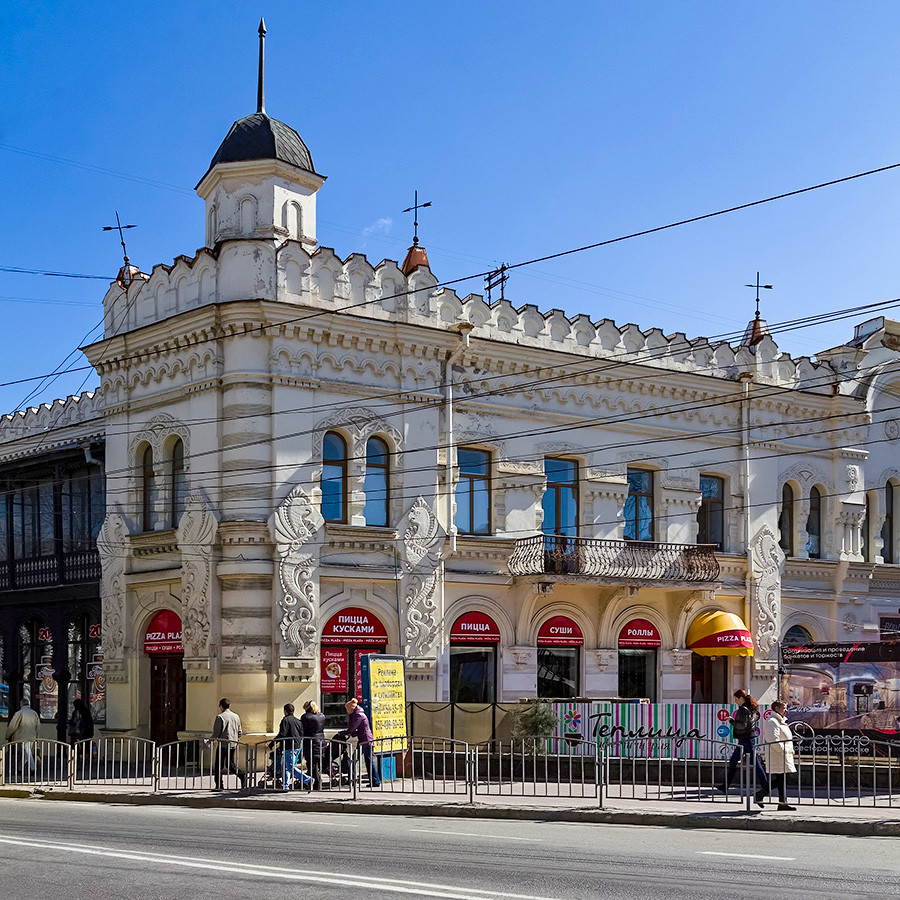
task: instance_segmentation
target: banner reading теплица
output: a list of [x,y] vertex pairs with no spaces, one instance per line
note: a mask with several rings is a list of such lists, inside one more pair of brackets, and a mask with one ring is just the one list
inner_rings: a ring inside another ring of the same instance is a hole
[[362,657],[362,681],[363,707],[369,719],[378,752],[385,753],[406,751],[408,738],[406,712],[405,666],[403,657],[377,654],[368,654]]

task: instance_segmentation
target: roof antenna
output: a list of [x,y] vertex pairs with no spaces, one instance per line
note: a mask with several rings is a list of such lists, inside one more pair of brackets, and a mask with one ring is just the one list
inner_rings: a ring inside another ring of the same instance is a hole
[[419,209],[429,207],[432,205],[432,200],[421,204],[418,203],[417,189],[414,193],[414,204],[413,206],[403,210],[404,213],[410,212],[414,212],[414,236],[413,245],[415,248],[419,244],[417,232],[419,222],[417,218]]
[[266,30],[264,19],[261,18],[258,31],[259,37],[259,53],[258,76],[258,87],[257,114],[265,114],[264,99],[264,46]]

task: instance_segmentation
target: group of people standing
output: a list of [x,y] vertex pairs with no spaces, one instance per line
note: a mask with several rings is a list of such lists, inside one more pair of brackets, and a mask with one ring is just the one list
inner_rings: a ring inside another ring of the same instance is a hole
[[[310,787],[317,791],[329,789],[322,782],[322,767],[331,765],[331,742],[324,734],[326,719],[315,701],[309,700],[302,705],[304,712],[299,718],[295,716],[295,706],[290,703],[285,704],[278,732],[269,745],[273,751],[273,773],[276,787],[285,789]],[[236,776],[241,788],[246,787],[247,773],[237,765],[235,754],[242,732],[240,717],[230,709],[230,700],[222,697],[210,741],[215,742],[212,771],[216,790],[223,790],[223,776],[230,773]],[[373,752],[374,739],[369,720],[354,697],[345,704],[348,720],[346,728],[334,736],[334,741],[344,743],[354,737],[357,741],[367,766],[371,787],[378,787],[381,781],[378,757]],[[301,756],[305,766],[305,772],[301,765]]]
[[794,757],[793,734],[787,724],[785,703],[780,700],[773,701],[763,727],[763,737],[766,748],[766,759],[767,771],[761,756],[756,751],[756,745],[758,726],[761,718],[757,701],[746,691],[739,689],[733,695],[738,708],[729,721],[732,726],[733,739],[738,744],[729,760],[726,781],[717,788],[726,794],[734,779],[739,762],[743,756],[749,756],[753,759],[756,776],[755,802],[759,807],[763,806],[773,787],[777,790],[779,800],[777,809],[790,812],[796,808],[787,803],[785,776],[796,772]]

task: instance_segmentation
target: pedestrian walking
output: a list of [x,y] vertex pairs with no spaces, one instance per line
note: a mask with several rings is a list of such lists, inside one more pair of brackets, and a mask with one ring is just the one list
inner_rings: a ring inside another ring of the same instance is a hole
[[345,703],[345,709],[348,714],[348,723],[346,731],[346,737],[356,737],[366,763],[371,787],[379,787],[381,783],[380,773],[378,769],[380,765],[380,757],[373,753],[374,736],[368,718],[359,706],[355,697]]
[[733,739],[738,745],[734,750],[729,760],[726,782],[717,788],[726,794],[733,781],[740,759],[748,754],[755,762],[756,781],[755,802],[761,808],[764,804],[764,798],[769,792],[768,779],[760,757],[756,752],[756,731],[760,719],[758,702],[747,692],[740,688],[733,695],[738,708],[734,715],[728,719],[732,726]]
[[20,703],[20,709],[15,712],[11,719],[7,728],[6,737],[7,742],[22,745],[14,750],[18,757],[23,773],[25,769],[34,774],[36,766],[36,743],[39,737],[40,716],[31,708],[29,700],[23,698]]
[[[324,733],[326,718],[315,701],[309,700],[304,703],[304,713],[300,719],[303,735],[303,754],[306,762],[307,772],[311,775],[313,783],[313,790],[322,790],[321,768],[328,745]],[[327,758],[330,764],[330,753]]]
[[94,735],[94,722],[89,708],[81,698],[76,698],[73,702],[73,709],[68,721],[67,732],[72,748],[80,741],[92,739]]
[[242,788],[246,787],[246,773],[238,767],[235,761],[235,754],[242,732],[241,721],[238,715],[230,709],[230,701],[226,698],[222,698],[219,702],[219,713],[215,719],[212,737],[207,742],[213,741],[213,771],[215,790],[223,790],[223,772],[235,774]]
[[766,748],[766,761],[772,787],[778,789],[778,810],[792,811],[797,808],[788,804],[786,794],[786,774],[792,774],[796,772],[794,756],[793,734],[786,721],[786,706],[783,701],[777,700],[771,704],[771,713],[764,723],[764,737]]
[[310,777],[301,770],[299,763],[302,743],[303,731],[301,720],[294,715],[295,709],[294,704],[286,703],[283,708],[284,715],[274,742],[276,753],[276,765],[275,770],[280,774],[280,785],[285,789],[289,789],[293,786],[306,786],[310,781]]

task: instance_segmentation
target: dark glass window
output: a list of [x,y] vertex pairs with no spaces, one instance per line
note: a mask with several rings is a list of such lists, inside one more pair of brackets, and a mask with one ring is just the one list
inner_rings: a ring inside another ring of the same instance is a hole
[[55,555],[54,497],[53,482],[48,480],[43,482],[29,485],[12,494],[13,514],[13,552],[16,559],[30,559]]
[[728,673],[727,658],[702,656],[696,653],[692,653],[691,692],[691,699],[693,703],[712,703],[723,704],[729,702],[728,693]]
[[170,527],[176,528],[184,511],[187,494],[187,484],[185,470],[184,443],[179,437],[172,446],[170,465],[170,483],[169,487],[170,497]]
[[782,490],[782,501],[779,519],[779,527],[780,533],[779,544],[786,556],[794,556],[793,540],[794,530],[794,499],[792,487],[786,483]]
[[870,535],[872,520],[873,503],[870,494],[866,494],[865,499],[865,516],[861,530],[861,538],[862,542],[861,551],[861,555],[865,561],[870,561],[871,544]]
[[[8,521],[10,510],[11,501],[6,493],[0,493],[0,562],[8,562],[10,552],[9,547],[10,537],[10,533]],[[4,490],[2,484],[0,484],[0,491]]]
[[142,530],[146,532],[153,530],[153,507],[155,499],[155,478],[152,448],[147,445],[141,455],[141,510]]
[[346,521],[347,450],[345,440],[336,432],[327,432],[323,439],[323,467],[321,484],[322,490],[322,499],[321,512],[325,521],[342,523]]
[[102,468],[96,466],[69,471],[64,477],[62,487],[62,512],[63,546],[65,552],[76,552],[94,549],[105,515],[105,481]]
[[543,533],[549,535],[576,536],[578,531],[578,464],[573,460],[546,458],[544,464],[547,485],[543,495]]
[[19,632],[20,666],[20,698],[28,700],[31,706],[38,711],[43,721],[55,721],[58,710],[58,687],[53,666],[53,638],[49,628],[36,618],[20,627]]
[[816,487],[812,487],[810,491],[810,496],[809,515],[807,521],[807,533],[808,537],[807,546],[807,551],[810,558],[821,558],[821,496],[819,491]]
[[101,631],[99,623],[91,623],[89,616],[81,616],[69,623],[68,634],[68,659],[69,681],[67,696],[68,715],[71,715],[75,698],[84,700],[89,706],[95,723],[105,723],[106,713],[105,680],[103,670],[103,658],[101,650]]
[[490,454],[486,451],[470,448],[458,448],[457,453],[459,476],[455,494],[456,506],[455,524],[459,532],[469,534],[490,534]]
[[786,632],[783,640],[782,645],[787,647],[804,646],[812,643],[812,635],[802,626],[798,625],[794,625]]
[[624,506],[624,539],[629,540],[643,540],[650,541],[654,540],[653,510],[654,501],[653,496],[653,472],[636,469],[627,469],[627,476],[629,492]]
[[698,543],[715,545],[716,549],[720,551],[724,550],[724,480],[720,477],[705,475],[700,475],[701,503],[697,516],[699,528],[698,533]]
[[894,545],[895,541],[894,534],[894,518],[893,514],[894,500],[894,484],[888,483],[885,488],[885,517],[881,533],[883,543],[882,552],[882,557],[884,562],[890,564],[894,563]]
[[4,719],[9,716],[9,687],[6,678],[4,659],[4,646],[2,633],[0,636],[0,718]]
[[656,702],[657,662],[657,651],[651,648],[645,649],[630,649],[620,648],[618,652],[618,689],[619,697],[628,699],[647,698],[652,702]]
[[538,669],[537,684],[538,698],[574,698],[579,696],[579,647],[538,647],[537,655]]
[[387,444],[379,438],[370,438],[366,445],[366,465],[364,485],[365,501],[365,520],[367,525],[386,526],[388,522],[389,478],[389,454]]
[[496,696],[496,645],[477,646],[461,644],[450,646],[450,701],[456,703],[494,703]]

